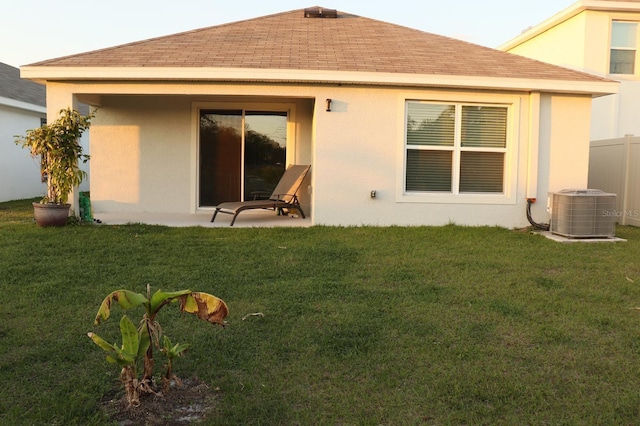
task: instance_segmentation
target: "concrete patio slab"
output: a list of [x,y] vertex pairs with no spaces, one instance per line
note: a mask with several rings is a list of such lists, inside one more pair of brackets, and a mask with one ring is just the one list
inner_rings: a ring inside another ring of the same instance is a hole
[[295,215],[279,216],[274,211],[262,210],[252,210],[240,214],[232,227],[230,226],[232,215],[218,214],[214,223],[210,222],[213,212],[200,212],[192,214],[131,213],[93,213],[94,219],[99,220],[102,224],[113,225],[135,224],[136,223],[174,227],[192,227],[197,226],[201,227],[214,228],[281,227],[309,227],[313,224],[308,216],[304,219]]
[[585,243],[608,242],[623,242],[627,240],[617,237],[603,238],[571,238],[555,234],[549,231],[540,231],[539,234],[544,236],[547,238],[557,242],[566,243]]

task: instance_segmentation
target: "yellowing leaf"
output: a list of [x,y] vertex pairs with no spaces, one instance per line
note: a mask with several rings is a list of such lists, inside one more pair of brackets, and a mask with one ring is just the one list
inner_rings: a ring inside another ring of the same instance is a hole
[[179,297],[181,311],[195,314],[202,320],[204,320],[214,324],[224,325],[224,319],[228,314],[228,307],[224,301],[210,294],[201,292],[192,292],[192,293],[185,295]]
[[94,343],[104,350],[108,352],[114,352],[115,350],[112,344],[109,343],[94,333],[90,332],[89,331],[88,335],[93,341]]
[[129,309],[148,302],[147,298],[144,295],[127,290],[116,290],[108,295],[103,301],[95,318],[94,324],[97,325],[103,320],[107,320],[110,316],[111,306],[114,301],[118,303],[123,309]]

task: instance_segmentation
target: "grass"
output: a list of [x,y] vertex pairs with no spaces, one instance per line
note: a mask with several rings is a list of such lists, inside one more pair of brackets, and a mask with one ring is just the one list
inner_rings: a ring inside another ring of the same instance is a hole
[[629,241],[621,243],[561,244],[527,232],[490,227],[342,228],[271,229],[175,228],[142,225],[112,226],[75,225],[59,229],[41,229],[33,225],[30,200],[0,204],[0,424],[108,424],[97,403],[116,388],[118,372],[85,335],[90,330],[116,340],[119,309],[111,320],[97,327],[91,325],[101,299],[114,289],[125,288],[142,292],[147,284],[166,290],[195,289],[223,298],[231,308],[227,327],[221,330],[167,308],[159,318],[171,340],[193,344],[187,355],[176,362],[175,373],[182,377],[195,376],[220,389],[217,415],[209,424],[359,424],[366,425],[452,424],[635,424],[640,416],[640,311],[632,309],[640,305],[640,228],[618,227],[617,235]]

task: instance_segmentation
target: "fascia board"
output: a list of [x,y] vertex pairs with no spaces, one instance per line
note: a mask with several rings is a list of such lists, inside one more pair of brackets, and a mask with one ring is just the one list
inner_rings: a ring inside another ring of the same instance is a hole
[[568,20],[582,12],[586,9],[582,2],[577,2],[557,13],[540,23],[524,31],[519,35],[497,47],[497,50],[508,51],[529,40]]
[[617,93],[619,83],[611,80],[579,81],[574,80],[530,79],[475,76],[430,75],[420,74],[348,72],[313,70],[253,69],[241,68],[218,68],[118,67],[27,67],[21,67],[21,77],[37,81],[90,81],[94,82],[135,81],[184,81],[201,81],[243,83],[294,83],[350,85],[369,85],[399,87],[435,87],[469,89],[484,89],[514,91],[532,91],[581,94],[599,96]]

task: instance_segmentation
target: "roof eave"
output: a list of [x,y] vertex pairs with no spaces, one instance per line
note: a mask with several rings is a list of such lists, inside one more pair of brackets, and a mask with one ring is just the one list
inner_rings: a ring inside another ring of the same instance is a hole
[[44,106],[38,105],[28,102],[14,99],[6,97],[0,96],[0,105],[8,107],[20,109],[32,112],[41,113],[46,113],[46,107]]
[[342,71],[271,69],[225,68],[199,67],[195,68],[141,67],[55,67],[25,66],[21,68],[21,77],[44,83],[48,81],[209,81],[226,82],[328,84],[339,84],[398,87],[437,87],[513,91],[530,91],[578,94],[600,96],[617,93],[619,82],[607,80],[571,80],[516,78],[422,74]]

